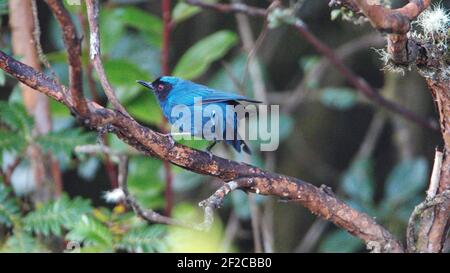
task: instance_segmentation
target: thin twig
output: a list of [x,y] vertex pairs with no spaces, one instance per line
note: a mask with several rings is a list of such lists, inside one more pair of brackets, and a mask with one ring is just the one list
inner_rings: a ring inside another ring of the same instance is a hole
[[33,34],[36,48],[38,55],[39,58],[42,64],[48,69],[49,69],[52,74],[52,75],[60,84],[60,81],[56,73],[51,66],[50,63],[47,58],[43,51],[42,45],[40,41],[41,32],[39,20],[38,15],[38,11],[37,7],[36,0],[32,0],[31,2],[32,6],[32,10],[34,23],[34,30]]
[[430,185],[427,191],[427,196],[426,198],[430,200],[434,198],[437,192],[439,185],[441,170],[443,157],[443,153],[440,151],[436,149],[435,154],[433,167],[430,181]]
[[267,11],[264,9],[248,6],[244,4],[238,3],[229,4],[211,3],[207,3],[203,1],[199,0],[185,0],[185,2],[191,5],[197,6],[202,8],[211,9],[224,13],[243,13],[247,14],[251,16],[256,16],[263,17],[267,16]]
[[124,155],[119,155],[119,167],[118,176],[119,186],[124,193],[126,202],[140,218],[150,223],[157,223],[188,228],[198,229],[196,225],[185,222],[175,219],[161,215],[152,210],[148,209],[143,209],[134,197],[130,193],[128,189],[127,179],[128,173],[128,156]]
[[[164,75],[171,75],[169,62],[170,60],[170,47],[171,25],[171,0],[163,0],[162,3],[163,30],[163,39],[161,57],[161,67]],[[173,184],[173,174],[171,168],[170,163],[164,160],[163,164],[165,176],[165,215],[170,217],[172,211],[174,199]],[[168,122],[163,118],[162,118],[161,127],[164,128]]]
[[[95,80],[93,76],[93,66],[91,62],[87,62],[85,66],[86,68],[86,73],[89,90],[93,101],[100,103],[99,93],[97,89]],[[77,14],[77,16],[81,26],[83,37],[86,37],[89,32],[88,20],[84,12],[80,10]],[[83,39],[82,44],[85,49],[86,50],[88,55],[90,56],[90,49],[89,40],[87,39]]]
[[18,155],[8,167],[7,166],[5,171],[3,171],[0,167],[0,176],[2,176],[3,180],[3,182],[6,184],[4,185],[10,186],[11,184],[11,177],[14,171],[20,163],[22,160],[22,156],[24,155]]
[[104,70],[101,58],[100,45],[100,37],[98,21],[99,15],[99,7],[98,0],[86,0],[86,4],[89,24],[90,28],[90,58],[95,68],[105,93],[108,99],[114,108],[119,111],[126,116],[132,119],[132,118],[122,105],[119,102],[112,87],[107,78]]

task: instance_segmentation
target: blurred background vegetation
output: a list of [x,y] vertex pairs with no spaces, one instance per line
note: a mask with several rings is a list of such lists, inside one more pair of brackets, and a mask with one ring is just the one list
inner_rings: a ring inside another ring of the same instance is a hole
[[[219,144],[214,153],[308,181],[318,186],[325,184],[333,188],[337,195],[356,208],[366,212],[402,239],[407,221],[414,207],[423,199],[436,146],[441,144],[440,134],[424,129],[376,106],[359,94],[292,29],[286,26],[268,29],[261,18],[246,19],[258,47],[245,48],[238,20],[235,15],[199,10],[180,1],[172,0],[172,14],[173,24],[170,47],[170,66],[174,75],[200,82],[221,90],[240,92],[260,100],[254,79],[249,72],[249,54],[254,68],[261,73],[267,104],[280,104],[281,117],[280,121],[281,141],[278,151],[261,153],[257,151],[250,157],[237,154]],[[124,204],[108,204],[103,195],[116,186],[116,162],[104,156],[77,153],[73,149],[79,145],[96,143],[96,134],[80,128],[66,108],[57,102],[50,101],[52,132],[42,135],[33,134],[34,118],[26,112],[18,82],[0,71],[0,161],[3,172],[16,163],[11,179],[0,184],[0,252],[59,251],[73,248],[88,252],[132,252],[207,251],[251,252],[259,249],[268,252],[364,252],[364,246],[359,240],[314,216],[304,208],[269,197],[250,195],[237,191],[226,198],[224,207],[218,210],[213,229],[206,233],[159,225],[149,225],[135,216]],[[110,0],[101,2],[100,25],[103,59],[106,73],[126,109],[141,123],[158,130],[163,124],[161,112],[152,94],[134,82],[139,79],[150,81],[161,75],[161,56],[162,34],[161,1]],[[382,70],[383,64],[375,49],[384,47],[384,39],[366,23],[357,25],[346,20],[340,11],[330,8],[327,1],[286,1],[286,5],[295,6],[299,17],[307,24],[310,30],[339,54],[353,71],[364,78],[384,96],[425,117],[436,117],[434,105],[423,79],[413,70],[400,75]],[[160,160],[134,154],[130,159],[129,174],[129,188],[144,207],[164,212],[165,171]],[[172,166],[175,202],[172,215],[177,218],[200,222],[203,217],[197,204],[215,191],[222,182]],[[60,28],[44,1],[37,1],[43,49],[61,83],[68,85],[67,61]],[[104,104],[106,100],[95,72],[89,75],[88,34],[85,5],[65,5],[83,36],[84,91],[87,97]],[[29,146],[37,147],[45,154],[52,153],[62,174],[62,192],[55,191],[50,177],[42,184],[36,183],[32,169],[33,161],[26,153]],[[3,51],[12,54],[8,1],[0,0],[1,25],[0,46]],[[113,150],[128,152],[132,149],[109,133],[106,140]],[[248,0],[249,5],[267,7],[268,1]],[[184,144],[203,149],[208,143],[199,141]],[[406,1],[392,1],[393,6],[403,5]],[[52,71],[46,68],[45,72],[51,76]],[[42,194],[44,187],[49,194]]]

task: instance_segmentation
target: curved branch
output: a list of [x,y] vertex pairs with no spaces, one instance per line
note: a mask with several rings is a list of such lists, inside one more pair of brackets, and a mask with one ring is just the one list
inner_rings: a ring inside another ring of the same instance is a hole
[[407,34],[409,32],[411,25],[411,21],[417,18],[423,10],[429,7],[431,0],[409,0],[409,3],[398,9],[392,9],[381,6],[382,5],[369,4],[367,0],[339,0],[340,4],[353,7],[360,10],[369,20],[374,28],[382,32],[390,33],[387,37],[388,45],[388,52],[390,55],[393,62],[400,65],[406,65],[409,63],[414,62],[417,56],[413,56],[415,51],[407,47],[409,46],[414,47],[413,43],[409,44]]
[[83,94],[82,75],[81,52],[81,39],[77,35],[76,28],[71,18],[69,13],[60,0],[46,0],[47,3],[62,29],[63,40],[68,53],[69,73],[69,85],[71,94],[74,104],[74,108],[83,116],[87,114],[87,105]]
[[120,103],[117,98],[113,89],[106,76],[103,66],[101,58],[100,49],[100,38],[98,21],[99,13],[98,0],[87,0],[86,2],[90,32],[90,58],[92,62],[100,80],[101,84],[108,99],[111,103],[113,107],[117,110],[121,112],[125,115],[131,118],[131,117],[125,109]]
[[349,2],[353,2],[364,14],[369,20],[373,26],[373,27],[382,32],[401,34],[406,34],[410,28],[410,22],[418,17],[422,11],[430,6],[431,0],[409,0],[409,3],[398,9],[392,9],[381,6],[382,5],[369,4],[367,0],[346,0]]
[[[373,218],[352,208],[335,197],[328,189],[318,188],[311,184],[296,178],[266,171],[254,166],[229,160],[179,144],[173,143],[169,138],[141,125],[121,112],[116,110],[107,109],[88,100],[88,105],[92,110],[86,117],[82,117],[83,125],[96,130],[103,130],[106,126],[122,140],[147,155],[156,157],[196,173],[217,177],[225,181],[239,180],[246,181],[245,190],[259,194],[277,196],[284,199],[299,203],[309,209],[313,213],[330,221],[361,239],[369,246],[374,246],[378,250],[386,252],[404,252],[403,246],[385,228],[375,222]],[[0,67],[23,83],[63,103],[69,108],[73,107],[72,101],[65,99],[60,87],[56,85],[55,81],[28,66],[17,61],[0,50]]]

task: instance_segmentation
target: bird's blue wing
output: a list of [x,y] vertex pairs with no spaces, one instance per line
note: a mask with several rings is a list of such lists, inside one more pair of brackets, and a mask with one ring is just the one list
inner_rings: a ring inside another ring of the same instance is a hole
[[203,104],[210,104],[215,103],[222,104],[236,104],[240,101],[245,101],[253,103],[262,103],[256,100],[250,99],[244,96],[233,93],[219,91],[209,88],[206,86],[188,81],[184,81],[184,82],[176,86],[176,88],[172,89],[162,107],[164,113],[166,117],[170,116],[171,111],[175,106],[179,105],[194,106],[200,97]]
[[254,103],[261,103],[261,101],[254,100],[238,94],[226,92],[218,91],[199,84],[195,84],[172,92],[171,96],[176,99],[171,103],[176,104],[193,105],[195,102],[195,98],[201,98],[202,104],[206,104],[222,102],[243,101]]
[[214,90],[209,94],[205,97],[202,97],[203,104],[215,103],[219,102],[238,101],[244,101],[254,103],[261,103],[261,101],[256,100],[248,98],[244,96],[232,93],[228,93]]

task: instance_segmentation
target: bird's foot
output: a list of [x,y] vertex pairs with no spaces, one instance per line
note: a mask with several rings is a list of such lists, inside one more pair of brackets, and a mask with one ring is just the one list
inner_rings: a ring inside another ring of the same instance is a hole
[[211,161],[213,159],[213,155],[211,151],[211,150],[217,143],[216,139],[215,141],[206,148],[206,151],[209,155]]
[[214,155],[213,154],[211,151],[207,150],[206,152],[209,156],[209,160],[212,161]]

